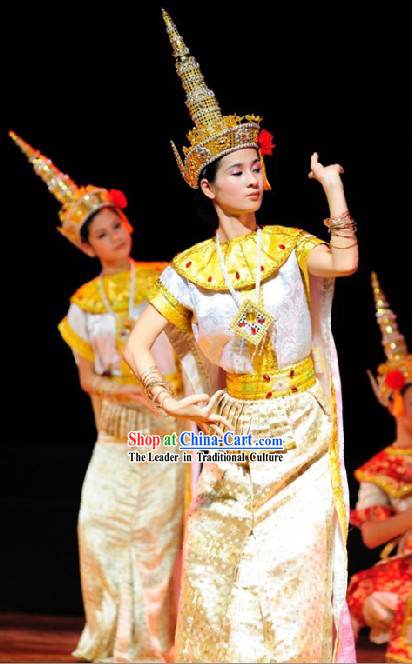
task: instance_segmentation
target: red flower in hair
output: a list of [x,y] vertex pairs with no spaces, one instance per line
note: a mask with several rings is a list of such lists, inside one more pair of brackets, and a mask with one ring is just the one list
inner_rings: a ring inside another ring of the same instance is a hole
[[271,133],[265,129],[261,129],[258,136],[258,142],[262,156],[266,154],[271,155],[273,154],[273,150],[276,146],[272,141],[273,137]]
[[400,390],[404,387],[406,383],[405,378],[403,374],[400,370],[392,370],[386,374],[385,379],[385,383],[390,389],[395,390]]
[[122,191],[113,189],[109,189],[109,196],[111,200],[115,207],[121,210],[125,209],[127,207],[128,203],[126,196],[124,195]]

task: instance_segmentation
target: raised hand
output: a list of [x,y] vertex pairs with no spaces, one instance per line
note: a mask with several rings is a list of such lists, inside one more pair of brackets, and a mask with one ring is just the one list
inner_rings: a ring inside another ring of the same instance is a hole
[[311,155],[311,169],[308,175],[309,178],[317,180],[322,186],[326,187],[340,183],[342,186],[342,181],[339,175],[344,173],[343,167],[339,164],[334,164],[325,166],[318,161],[318,153],[316,152]]

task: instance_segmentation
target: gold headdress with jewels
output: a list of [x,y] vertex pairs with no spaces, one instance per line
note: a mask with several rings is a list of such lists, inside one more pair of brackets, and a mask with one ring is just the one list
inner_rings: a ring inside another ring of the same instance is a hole
[[371,278],[376,310],[376,316],[382,335],[382,343],[386,357],[386,362],[379,365],[376,380],[368,370],[368,372],[374,392],[381,404],[387,406],[392,396],[393,399],[393,415],[398,416],[404,414],[404,403],[401,390],[408,383],[412,383],[412,355],[408,353],[404,336],[399,332],[396,317],[389,305],[378,281],[376,273],[372,271]]
[[266,177],[262,154],[272,154],[271,135],[265,130],[259,129],[262,118],[254,115],[239,116],[235,115],[223,116],[214,93],[207,87],[198,63],[190,53],[169,14],[162,9],[163,17],[176,61],[176,70],[187,96],[186,104],[195,126],[187,135],[191,146],[183,148],[184,159],[182,159],[174,143],[171,143],[178,166],[185,181],[194,189],[198,188],[198,178],[203,168],[217,159],[235,150],[245,148],[255,148],[259,151],[265,182],[265,189],[271,189]]
[[79,248],[81,244],[81,227],[93,213],[104,207],[112,207],[118,210],[124,219],[128,221],[121,211],[127,206],[127,199],[121,191],[104,189],[89,185],[80,187],[67,175],[61,172],[49,159],[33,148],[15,133],[10,130],[9,135],[26,156],[33,167],[36,174],[40,176],[47,185],[49,190],[62,205],[59,215],[62,225],[57,230]]

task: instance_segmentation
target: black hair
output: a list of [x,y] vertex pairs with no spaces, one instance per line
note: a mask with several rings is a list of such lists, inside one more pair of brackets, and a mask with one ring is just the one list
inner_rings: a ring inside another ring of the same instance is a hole
[[198,178],[198,183],[199,189],[195,190],[194,195],[194,202],[195,212],[200,219],[213,228],[217,228],[218,224],[218,217],[213,203],[203,192],[200,187],[200,182],[202,179],[206,179],[211,183],[215,183],[218,166],[222,158],[222,156],[203,168]]
[[91,223],[99,212],[104,209],[110,209],[114,211],[116,215],[120,217],[116,209],[109,205],[105,205],[91,213],[87,220],[82,226],[80,232],[81,241],[84,243],[89,243],[89,232]]

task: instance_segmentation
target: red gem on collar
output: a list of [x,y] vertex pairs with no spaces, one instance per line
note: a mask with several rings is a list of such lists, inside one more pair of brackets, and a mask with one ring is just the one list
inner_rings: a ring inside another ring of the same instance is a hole
[[240,276],[238,272],[237,271],[235,275],[237,280],[238,278],[239,280]]
[[191,261],[190,261],[186,263],[186,268],[189,268],[192,263]]
[[264,374],[263,377],[264,380],[268,382],[270,381],[270,376],[266,374]]
[[272,397],[272,392],[268,392],[266,395],[266,399],[268,399]]
[[283,244],[279,244],[279,248],[281,249],[285,249],[285,245]]
[[212,280],[212,276],[209,276],[208,279],[209,284]]

